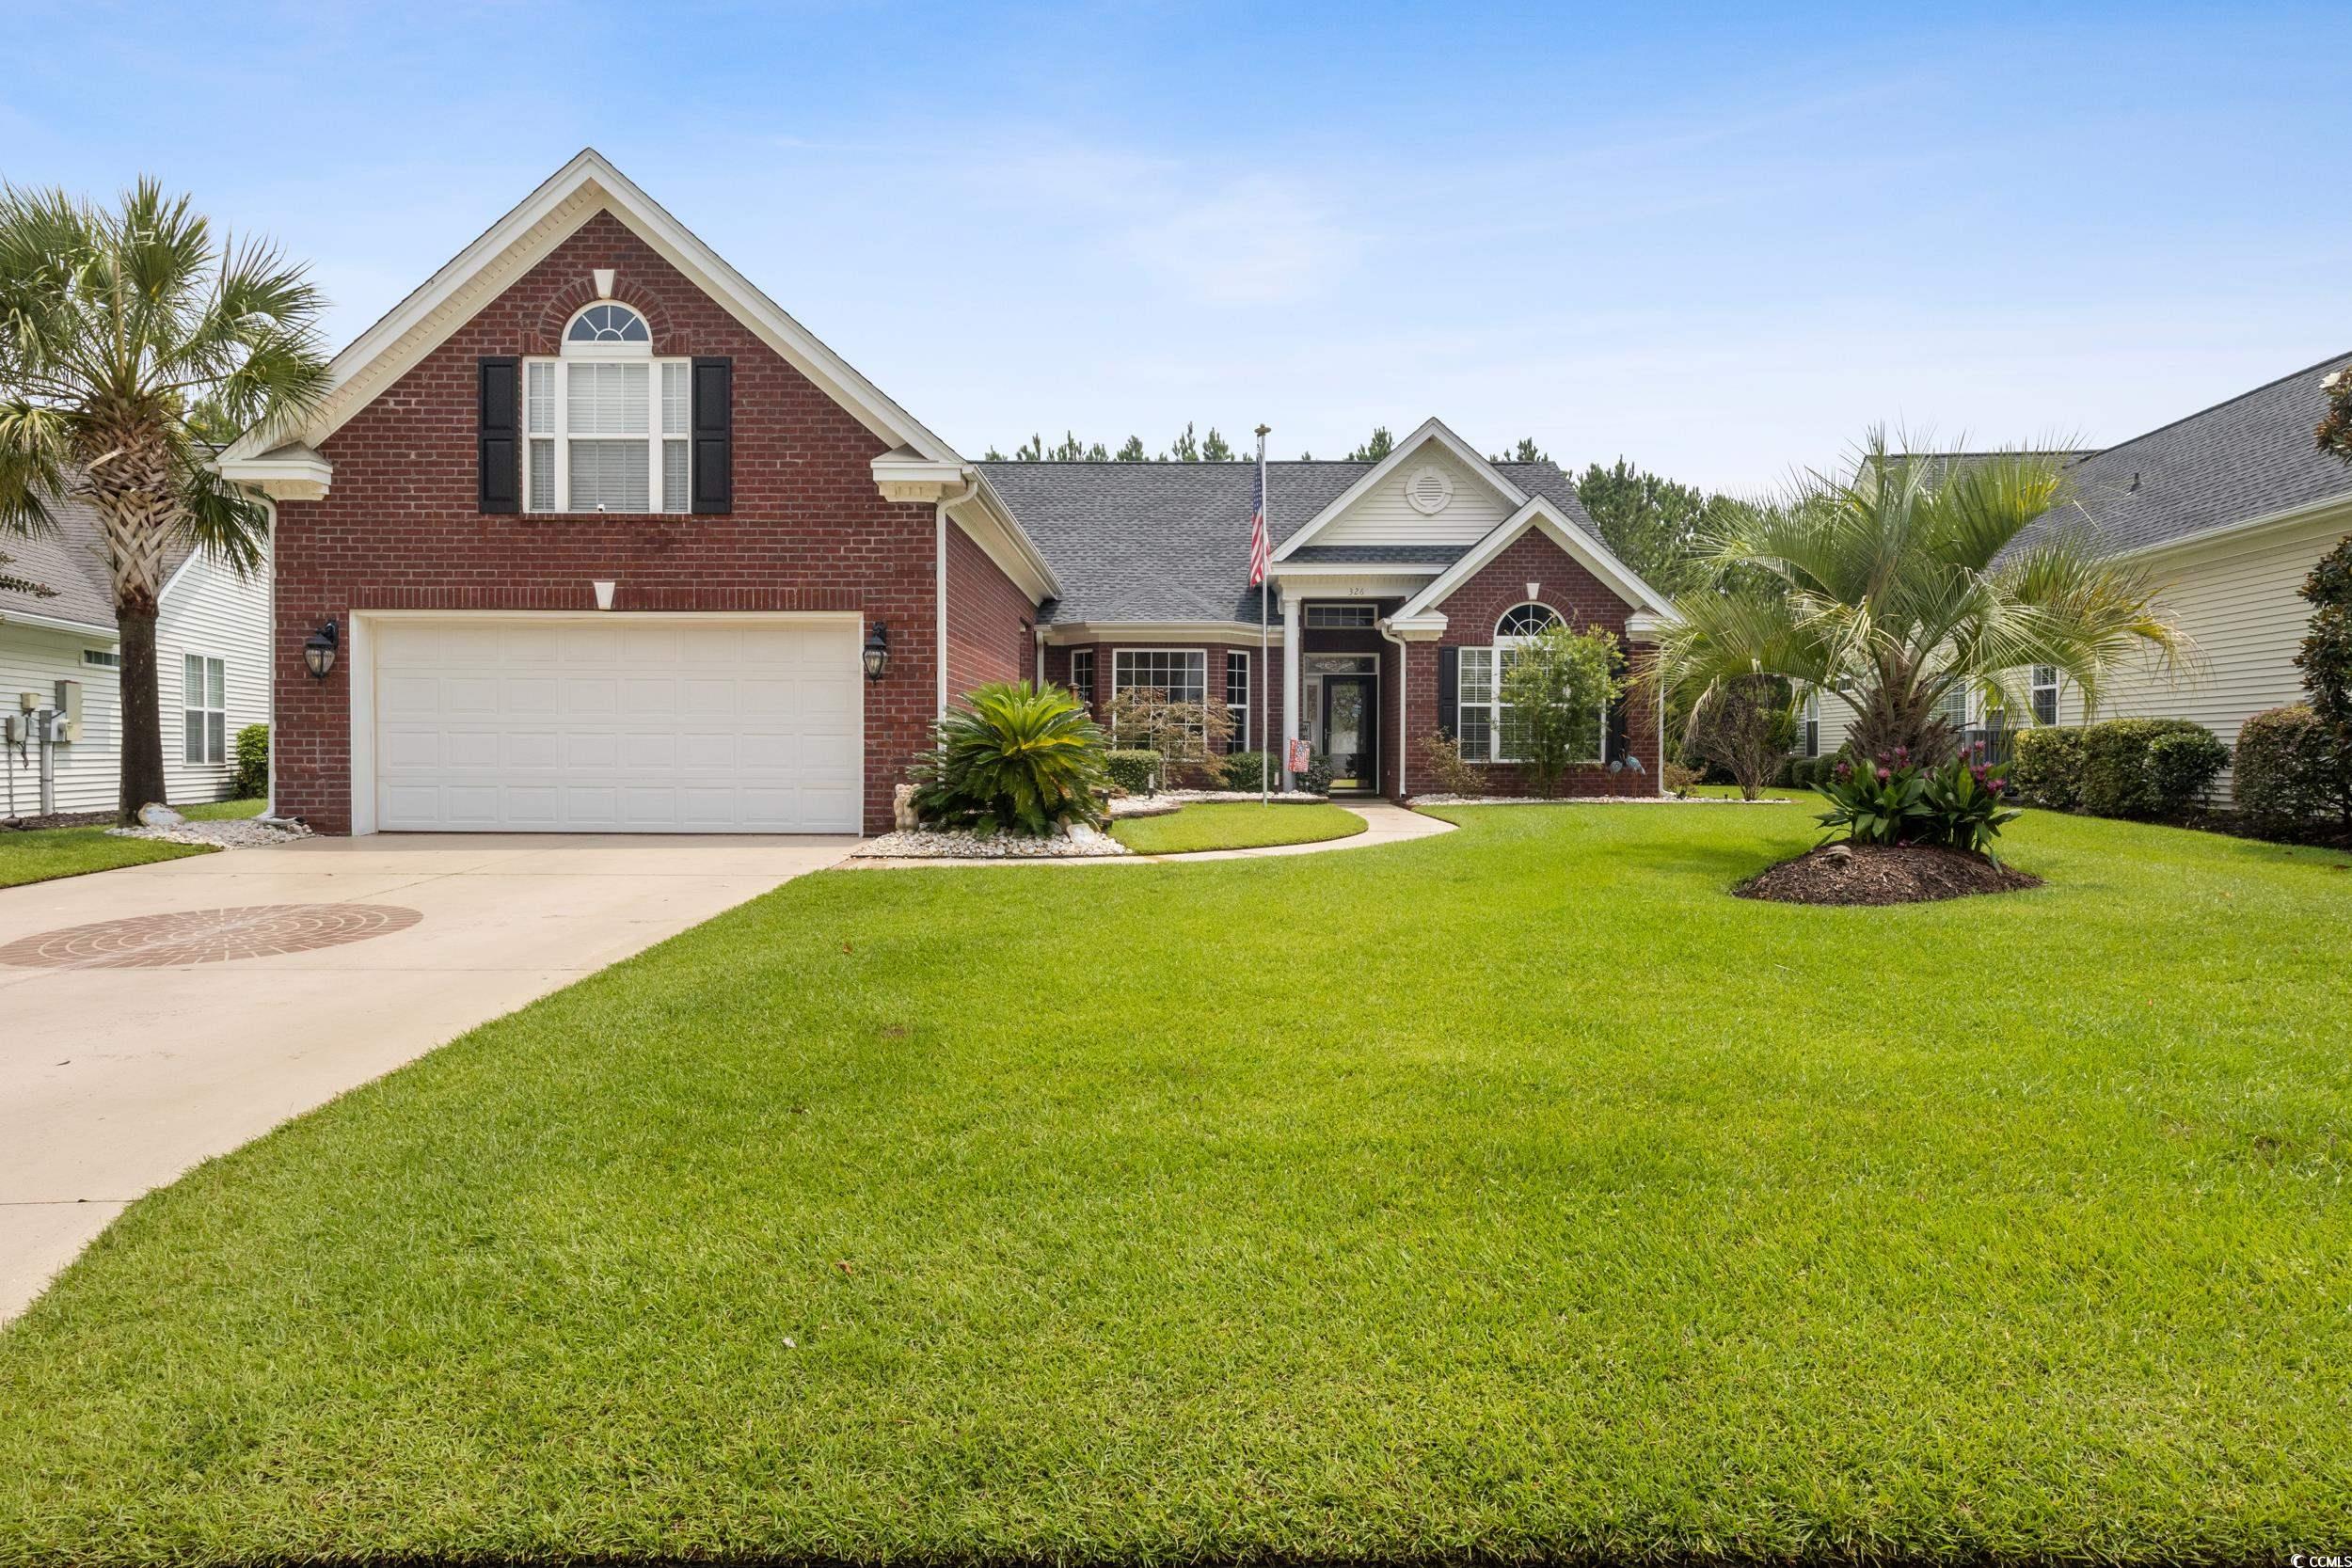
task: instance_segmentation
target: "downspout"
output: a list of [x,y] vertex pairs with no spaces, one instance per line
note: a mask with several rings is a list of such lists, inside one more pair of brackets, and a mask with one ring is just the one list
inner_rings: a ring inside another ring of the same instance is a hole
[[1387,618],[1382,618],[1378,628],[1383,639],[1396,645],[1399,651],[1397,695],[1399,728],[1396,765],[1398,779],[1397,800],[1408,799],[1406,768],[1409,755],[1409,738],[1407,731],[1409,675],[1408,669],[1409,648],[1404,640],[1393,632]]
[[265,720],[267,732],[264,817],[276,818],[276,768],[279,746],[279,734],[276,717],[276,696],[278,669],[278,628],[275,617],[276,602],[276,554],[278,519],[275,500],[263,496],[262,501],[267,519],[267,580],[265,589],[264,684],[266,698]]
[[977,469],[967,469],[970,477],[962,492],[951,498],[943,498],[935,506],[935,609],[934,634],[936,673],[935,719],[945,721],[948,704],[947,648],[948,624],[947,579],[947,531],[950,508],[970,499],[979,489],[980,478]]

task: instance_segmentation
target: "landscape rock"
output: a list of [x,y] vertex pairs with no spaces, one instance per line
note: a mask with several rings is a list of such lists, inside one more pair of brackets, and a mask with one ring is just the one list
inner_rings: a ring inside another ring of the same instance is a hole
[[150,803],[143,806],[137,814],[140,825],[151,828],[174,828],[182,825],[186,821],[185,817],[166,804],[158,803]]

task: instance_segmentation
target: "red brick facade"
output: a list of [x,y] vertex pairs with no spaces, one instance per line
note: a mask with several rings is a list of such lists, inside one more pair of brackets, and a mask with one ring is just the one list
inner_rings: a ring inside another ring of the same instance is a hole
[[[1267,737],[1279,723],[1279,687],[1278,674],[1273,690],[1274,707],[1269,717],[1266,663],[1279,670],[1282,652],[1279,641],[1270,642],[1263,659],[1256,641],[1216,643],[1205,641],[1156,643],[1106,641],[1102,643],[1055,644],[1046,649],[1046,678],[1055,684],[1070,684],[1073,653],[1079,648],[1091,649],[1094,659],[1093,689],[1084,693],[1098,716],[1105,716],[1113,691],[1115,649],[1152,647],[1200,649],[1206,653],[1206,691],[1211,701],[1221,703],[1227,689],[1229,654],[1246,655],[1249,662],[1250,721],[1248,737],[1248,749],[1264,750]],[[1241,738],[1237,733],[1234,749],[1240,749]]]
[[949,703],[977,685],[992,682],[1030,681],[1036,679],[1035,604],[959,525],[951,521],[947,529],[947,668]]
[[[617,581],[616,610],[850,611],[890,625],[890,673],[866,688],[866,823],[870,832],[890,826],[892,788],[924,741],[936,699],[935,512],[930,504],[893,504],[879,497],[868,465],[887,446],[608,213],[596,215],[320,445],[335,470],[326,499],[279,504],[276,559],[277,803],[328,833],[351,829],[349,669],[318,682],[302,673],[301,643],[323,621],[373,609],[592,610],[592,579]],[[645,314],[661,356],[721,355],[734,358],[734,510],[727,515],[484,515],[477,507],[476,413],[478,356],[548,353],[571,311],[593,297],[592,268],[615,269],[615,296]],[[1025,673],[1018,621],[1034,609],[967,540],[979,567],[958,565],[972,594],[950,582],[959,636],[950,676],[968,679]]]
[[[1534,601],[1550,607],[1575,631],[1597,626],[1625,639],[1629,606],[1557,544],[1538,531],[1530,530],[1437,607],[1449,620],[1439,641],[1412,644],[1406,680],[1414,746],[1406,759],[1407,794],[1433,793],[1438,788],[1418,753],[1419,738],[1438,722],[1438,647],[1490,645],[1499,617],[1515,606],[1529,601],[1527,583],[1539,584]],[[1561,794],[1645,796],[1659,793],[1661,752],[1656,702],[1629,697],[1626,720],[1629,748],[1646,771],[1612,773],[1600,765],[1572,767],[1561,788]],[[1481,765],[1490,795],[1532,793],[1518,767],[1502,764]],[[1629,656],[1639,651],[1628,642]]]

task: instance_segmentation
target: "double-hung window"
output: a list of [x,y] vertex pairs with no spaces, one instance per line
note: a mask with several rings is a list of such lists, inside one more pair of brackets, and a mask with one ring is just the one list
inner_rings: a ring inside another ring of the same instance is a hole
[[1157,689],[1171,702],[1200,705],[1206,702],[1206,654],[1203,650],[1156,649],[1121,649],[1114,652],[1113,695],[1134,689]]
[[1070,665],[1070,688],[1081,702],[1091,708],[1095,701],[1095,652],[1090,646],[1073,649]]
[[[1456,657],[1457,740],[1465,759],[1473,762],[1513,762],[1523,758],[1525,733],[1503,696],[1503,680],[1524,641],[1560,624],[1559,615],[1545,605],[1532,603],[1516,606],[1499,618],[1493,645],[1462,647]],[[1600,761],[1605,745],[1603,716],[1596,709],[1580,734],[1590,737],[1581,761]]]
[[225,660],[191,654],[183,656],[183,762],[193,765],[220,765],[226,761]]
[[1229,748],[1235,752],[1249,750],[1250,677],[1250,654],[1230,650],[1227,655],[1225,701],[1232,727]]
[[1970,694],[1965,685],[1954,685],[1938,699],[1934,711],[1935,716],[1943,720],[1956,736],[1964,735],[1969,727],[1970,718]]
[[691,509],[691,360],[652,356],[650,332],[642,317],[626,306],[608,302],[590,306],[573,318],[563,338],[560,357],[525,361],[525,492],[530,512],[685,513]]
[[2059,691],[2058,669],[2054,666],[2038,664],[2031,669],[2030,698],[2034,722],[2039,725],[2054,725],[2058,722]]
[[1819,758],[1820,742],[1820,693],[1816,689],[1807,692],[1803,709],[1804,754],[1808,758]]

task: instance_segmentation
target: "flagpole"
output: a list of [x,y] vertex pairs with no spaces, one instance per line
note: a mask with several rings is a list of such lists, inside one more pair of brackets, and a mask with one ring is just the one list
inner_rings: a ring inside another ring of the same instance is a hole
[[[1271,689],[1271,672],[1269,666],[1270,572],[1260,582],[1262,631],[1261,653],[1258,671],[1261,698],[1261,732],[1270,726],[1271,703],[1264,699]],[[1262,423],[1257,427],[1260,508],[1270,546],[1271,518],[1264,441],[1271,428]],[[1262,804],[1268,803],[1270,796],[1271,753],[1262,745]]]

